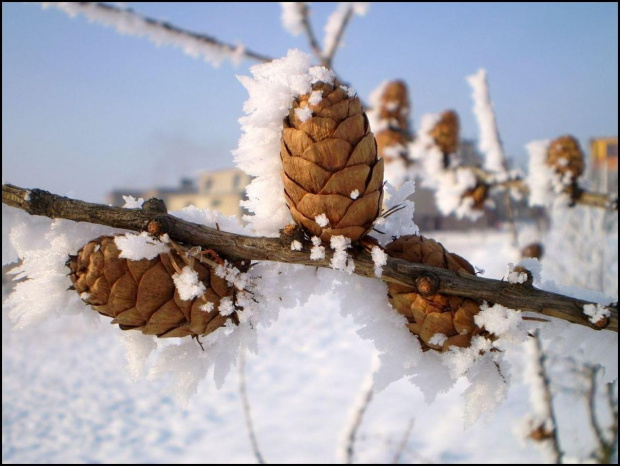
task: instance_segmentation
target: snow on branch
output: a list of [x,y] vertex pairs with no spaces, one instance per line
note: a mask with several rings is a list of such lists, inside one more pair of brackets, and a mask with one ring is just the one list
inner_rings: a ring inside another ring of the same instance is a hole
[[241,44],[235,45],[224,43],[213,37],[203,34],[192,32],[173,25],[165,21],[161,21],[138,14],[132,10],[98,2],[41,2],[44,8],[54,7],[73,17],[82,14],[91,22],[97,22],[114,28],[121,34],[133,35],[140,37],[144,36],[157,45],[169,45],[183,49],[184,53],[195,58],[202,58],[213,65],[218,66],[227,59],[236,65],[245,59],[261,62],[270,62],[272,58],[247,49]]
[[[324,259],[312,260],[310,256],[310,244],[304,244],[302,251],[290,249],[293,238],[283,234],[280,238],[251,237],[222,231],[186,221],[168,214],[164,214],[161,209],[150,210],[151,202],[147,201],[142,209],[127,209],[91,203],[64,197],[38,189],[26,189],[4,183],[2,199],[4,204],[23,210],[30,214],[110,226],[135,231],[146,231],[155,235],[168,234],[171,239],[186,244],[214,249],[224,257],[257,261],[271,261],[329,268],[334,253],[326,248]],[[431,281],[434,289],[443,294],[461,296],[499,304],[514,309],[542,314],[592,328],[618,331],[618,318],[617,303],[609,305],[610,317],[593,325],[583,310],[584,306],[593,303],[587,301],[541,290],[525,284],[512,284],[508,282],[461,274],[438,268],[388,257],[380,280],[399,283],[418,289],[418,283]],[[370,254],[358,249],[354,253],[355,274],[375,279],[375,263]]]
[[487,77],[487,73],[485,69],[480,69],[477,73],[466,78],[473,90],[473,98],[474,102],[473,111],[476,117],[480,131],[480,136],[479,147],[485,158],[485,168],[492,172],[503,172],[506,168],[506,156],[500,138],[495,115],[488,87]]

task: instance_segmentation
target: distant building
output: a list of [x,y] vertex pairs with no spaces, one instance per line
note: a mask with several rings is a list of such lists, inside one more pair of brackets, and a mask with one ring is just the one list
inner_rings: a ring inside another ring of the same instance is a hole
[[617,137],[599,137],[590,139],[591,180],[595,189],[601,192],[618,194],[618,138]]
[[108,203],[117,206],[123,206],[125,202],[123,196],[131,195],[136,198],[141,197],[146,200],[150,198],[157,198],[164,201],[169,211],[175,211],[180,210],[187,206],[192,205],[198,208],[205,208],[218,211],[227,216],[236,216],[240,218],[247,212],[238,204],[245,199],[245,188],[249,184],[251,177],[239,169],[232,168],[214,171],[205,171],[199,174],[197,179],[183,178],[178,188],[157,188],[146,190],[116,189],[108,195]]

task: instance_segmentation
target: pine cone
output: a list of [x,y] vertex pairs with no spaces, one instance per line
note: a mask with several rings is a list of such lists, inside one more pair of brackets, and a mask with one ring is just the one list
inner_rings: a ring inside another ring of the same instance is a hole
[[526,246],[521,250],[521,254],[523,258],[535,258],[540,260],[544,253],[544,247],[541,243],[535,242],[537,243],[531,243]]
[[399,158],[404,160],[406,164],[410,163],[407,154],[408,152],[406,147],[409,141],[407,137],[403,132],[391,129],[386,129],[379,132],[376,136],[378,156],[385,160],[385,164]]
[[[357,97],[351,97],[339,86],[320,82],[313,85],[313,91],[320,91],[322,99],[317,103],[309,103],[311,94],[303,95],[295,99],[288,117],[284,119],[284,126],[281,143],[282,175],[286,199],[294,220],[310,233],[328,242],[333,235],[342,235],[356,241],[372,229],[373,222],[380,213],[383,194],[383,159],[378,159],[375,139],[369,127],[368,120]],[[312,113],[305,121],[300,118],[309,107]]]
[[444,168],[449,168],[449,155],[454,153],[457,151],[459,144],[459,132],[460,130],[458,114],[453,110],[449,110],[442,113],[439,120],[429,134],[434,138],[435,142],[444,155]]
[[101,314],[113,318],[112,323],[118,324],[122,330],[136,329],[147,335],[156,335],[160,337],[177,337],[207,335],[223,325],[230,318],[237,319],[236,312],[227,317],[220,314],[218,308],[222,298],[232,296],[233,290],[224,280],[216,275],[210,266],[195,261],[193,267],[206,290],[204,296],[213,306],[209,312],[199,308],[207,303],[198,297],[188,301],[182,300],[172,278],[176,271],[173,262],[181,269],[187,265],[174,249],[151,260],[144,259],[136,261],[120,258],[113,236],[102,236],[87,243],[75,256],[71,256],[67,264],[71,271],[70,277],[76,290],[85,302]]
[[[388,283],[388,296],[390,304],[401,314],[407,318],[409,330],[419,337],[424,349],[447,351],[451,346],[468,347],[473,336],[484,332],[474,323],[474,317],[480,310],[478,303],[471,299],[439,294],[421,296],[414,288],[395,283]],[[467,274],[475,274],[474,268],[461,256],[447,251],[440,243],[422,236],[406,235],[386,245],[386,251],[390,256],[412,262],[425,264]],[[435,334],[443,334],[448,338],[444,341],[436,340],[431,343]]]
[[410,108],[407,86],[403,81],[397,80],[391,82],[386,85],[380,98],[380,105],[378,111],[380,120],[386,120],[392,129],[399,129],[408,138],[410,138],[409,120]]
[[580,195],[580,190],[577,184],[577,179],[583,174],[584,168],[584,156],[579,143],[577,139],[569,135],[565,135],[556,139],[550,143],[547,153],[547,164],[554,169],[554,171],[560,175],[567,186],[566,191],[570,194],[572,199],[576,199]]

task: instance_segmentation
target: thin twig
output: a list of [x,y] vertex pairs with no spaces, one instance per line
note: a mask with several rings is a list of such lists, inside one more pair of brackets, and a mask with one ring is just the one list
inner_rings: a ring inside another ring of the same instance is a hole
[[538,375],[542,383],[542,387],[544,391],[544,399],[547,409],[549,418],[551,422],[552,428],[550,439],[554,458],[553,459],[555,464],[559,464],[562,462],[563,452],[561,451],[558,434],[557,423],[553,407],[553,399],[550,384],[550,380],[547,372],[545,366],[546,357],[542,348],[542,344],[538,330],[536,330],[533,335],[535,343],[538,371]]
[[326,51],[323,64],[327,67],[331,68],[334,57],[337,50],[342,40],[343,35],[346,28],[353,14],[353,5],[348,6],[337,33],[332,45],[331,49]]
[[309,44],[315,55],[320,62],[325,65],[323,53],[314,33],[313,29],[310,23],[309,14],[309,6],[304,2],[296,2],[296,5],[299,9],[300,13],[302,17],[302,22],[305,31],[308,38]]
[[[311,260],[308,247],[301,251],[294,251],[281,238],[252,237],[233,234],[185,221],[171,215],[151,212],[140,209],[127,209],[85,202],[60,196],[38,189],[26,189],[4,183],[2,198],[3,203],[24,210],[30,214],[98,224],[136,231],[148,231],[152,234],[168,234],[170,238],[190,246],[199,246],[217,251],[220,256],[238,260],[264,260],[299,264],[317,267],[331,268],[332,251],[327,249],[325,259]],[[610,315],[593,325],[583,311],[583,306],[591,302],[537,289],[531,285],[511,283],[448,270],[389,257],[380,279],[387,282],[399,283],[417,289],[417,279],[422,276],[432,281],[439,293],[495,303],[511,308],[554,317],[599,330],[603,328],[618,332],[618,316],[617,303],[606,306]],[[375,264],[369,254],[359,250],[354,259],[355,265],[354,274],[375,278]]]
[[242,399],[245,421],[252,447],[253,452],[259,464],[266,464],[266,463],[260,451],[255,431],[252,420],[249,399],[247,394],[246,383],[245,366],[246,362],[245,357],[245,351],[242,351],[239,356],[239,391]]
[[406,427],[401,440],[392,460],[392,464],[398,464],[404,452],[407,445],[410,434],[414,424],[414,418],[411,418]]

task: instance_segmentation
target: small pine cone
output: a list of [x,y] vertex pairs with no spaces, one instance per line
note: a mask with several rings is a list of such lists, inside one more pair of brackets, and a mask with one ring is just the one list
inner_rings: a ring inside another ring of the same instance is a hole
[[130,260],[119,257],[120,252],[112,236],[102,236],[87,243],[75,256],[71,256],[67,264],[71,272],[70,276],[73,286],[85,302],[101,314],[113,318],[112,323],[118,324],[122,330],[136,329],[147,335],[156,335],[160,337],[177,337],[207,335],[223,325],[230,318],[237,319],[236,312],[226,317],[217,312],[222,299],[232,295],[233,290],[224,279],[218,277],[210,266],[194,261],[193,268],[198,274],[198,280],[207,288],[203,296],[213,305],[211,312],[200,309],[206,302],[199,298],[182,300],[172,278],[176,271],[173,262],[181,269],[187,265],[174,249],[153,259]]
[[485,203],[489,196],[490,186],[482,181],[478,181],[475,187],[467,190],[464,192],[462,198],[465,199],[470,197],[473,201],[471,208],[477,210],[484,210]]
[[[412,333],[418,336],[424,349],[447,351],[451,346],[469,347],[473,335],[480,334],[483,330],[475,325],[474,317],[480,310],[478,302],[470,299],[439,294],[427,295],[418,294],[414,288],[395,283],[388,283],[388,298],[391,305],[408,320],[407,326]],[[390,256],[412,262],[425,264],[467,274],[475,274],[474,268],[461,256],[447,251],[440,243],[422,236],[406,235],[386,245],[386,251]],[[444,341],[433,339],[435,334],[442,334],[448,337]]]
[[456,152],[459,146],[459,134],[460,128],[458,115],[454,110],[449,110],[442,113],[439,120],[431,131],[430,134],[444,155],[444,168],[448,168],[449,160],[447,156]]
[[402,80],[390,81],[384,88],[383,93],[380,98],[380,102],[378,110],[379,118],[381,120],[387,121],[391,128],[400,130],[410,140],[409,118],[410,110],[410,103],[406,84]]
[[584,156],[579,143],[577,139],[569,135],[565,135],[556,139],[550,143],[547,153],[547,164],[554,169],[554,171],[560,175],[567,186],[566,191],[570,194],[572,199],[576,199],[580,195],[580,190],[577,184],[577,179],[584,173]]
[[523,258],[531,258],[542,259],[544,252],[544,247],[541,243],[535,242],[537,243],[531,243],[526,246],[521,250],[521,254]]
[[[284,119],[284,126],[281,143],[282,175],[286,200],[294,220],[311,234],[319,237],[324,241],[329,241],[332,236],[342,235],[356,242],[372,229],[374,220],[379,216],[383,197],[383,159],[377,158],[377,146],[367,118],[357,97],[350,97],[342,87],[319,82],[313,85],[313,91],[320,91],[321,101],[310,103],[311,94],[302,95],[295,99],[288,117]],[[301,121],[308,108],[312,114]]]

